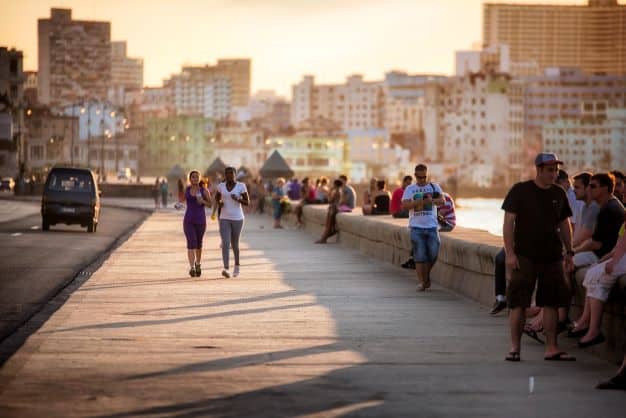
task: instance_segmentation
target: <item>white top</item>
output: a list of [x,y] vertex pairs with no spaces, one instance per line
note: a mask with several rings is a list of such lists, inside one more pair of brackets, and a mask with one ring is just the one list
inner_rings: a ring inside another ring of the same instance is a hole
[[244,212],[241,203],[234,201],[231,195],[235,194],[239,200],[242,194],[247,192],[245,184],[240,182],[236,182],[232,190],[228,192],[225,181],[218,185],[217,190],[221,193],[223,204],[220,214],[220,219],[231,220],[244,220]]
[[[425,207],[420,212],[412,208],[409,213],[409,227],[426,228],[438,228],[437,213],[437,208],[434,204],[429,207]],[[435,190],[440,193],[440,198],[442,195],[442,189],[438,184],[428,183],[422,187],[416,184],[409,185],[405,190],[402,197],[402,201],[409,200],[415,200],[423,198],[426,193],[432,195]]]

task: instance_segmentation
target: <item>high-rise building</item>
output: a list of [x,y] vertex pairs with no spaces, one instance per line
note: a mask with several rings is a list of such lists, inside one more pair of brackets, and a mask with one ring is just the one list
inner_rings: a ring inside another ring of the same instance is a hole
[[384,126],[390,134],[407,133],[412,132],[414,133],[423,131],[424,105],[425,87],[427,83],[446,80],[446,77],[433,75],[410,75],[405,72],[395,71],[385,73],[384,90],[385,103],[384,114]]
[[181,73],[173,75],[166,83],[172,88],[172,94],[177,114],[182,115],[201,115],[207,118],[221,120],[227,119],[234,107],[244,107],[248,105],[250,94],[250,59],[229,59],[227,60],[219,60],[216,66],[183,66]]
[[593,106],[598,109],[619,108],[626,107],[626,75],[588,75],[575,68],[552,68],[546,70],[543,75],[525,79],[524,116],[524,148],[527,153],[526,160],[530,161],[534,154],[539,151],[543,143],[542,137],[544,125],[563,119],[579,119],[583,116],[586,106]]
[[601,171],[606,171],[623,168],[626,161],[626,108],[614,109],[608,109],[595,103],[585,103],[581,105],[584,116],[574,119],[560,119],[545,125],[543,131],[543,149],[549,152],[555,152],[564,163],[567,170],[573,172],[584,170]]
[[52,8],[50,18],[38,20],[38,73],[39,101],[43,104],[50,105],[54,107],[74,104],[82,100],[106,100],[111,82],[111,44],[110,37],[111,27],[109,22],[82,21],[72,20],[71,9],[60,9]]
[[231,87],[231,106],[247,106],[250,97],[251,87],[251,59],[219,59],[216,66],[208,67],[217,76],[227,77],[230,81]]
[[302,81],[292,87],[291,123],[294,127],[298,128],[316,121],[330,121],[336,123],[345,131],[352,129],[366,129],[381,128],[383,124],[384,96],[383,83],[378,81],[366,83],[361,75],[350,75],[344,84],[336,85],[315,85],[314,76],[304,76]]
[[589,0],[588,5],[537,5],[484,3],[483,8],[483,47],[489,47],[505,44],[509,46],[511,62],[538,66],[540,70],[550,67],[564,66],[579,67],[586,73],[626,74],[626,5],[620,5],[617,0]]
[[447,81],[429,85],[425,102],[426,158],[433,161],[455,164],[457,168],[457,175],[460,184],[469,184],[487,187],[497,184],[507,184],[519,180],[521,174],[524,103],[523,86],[521,82],[513,80],[506,74],[473,73],[462,77],[451,77]]
[[122,86],[126,89],[130,90],[141,89],[143,86],[143,59],[139,58],[131,58],[127,56],[127,45],[126,41],[116,41],[111,43],[111,57],[112,61],[111,70],[111,84],[114,86]]
[[143,86],[143,59],[139,58],[131,58],[127,56],[127,45],[126,41],[117,41],[111,43],[111,86],[109,92],[109,98],[111,102],[119,106],[124,106],[126,92],[140,90]]

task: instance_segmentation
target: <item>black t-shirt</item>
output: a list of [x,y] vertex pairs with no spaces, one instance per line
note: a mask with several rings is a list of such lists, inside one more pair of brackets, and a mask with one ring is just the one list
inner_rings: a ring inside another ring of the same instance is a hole
[[624,208],[617,198],[611,197],[607,203],[602,207],[598,213],[596,224],[592,237],[593,241],[600,242],[602,245],[600,249],[593,251],[600,258],[612,250],[616,243],[617,242],[619,230],[624,222]]
[[550,262],[560,260],[563,254],[563,247],[559,233],[559,224],[567,218],[573,215],[565,191],[557,185],[552,185],[547,189],[542,189],[532,180],[515,184],[508,193],[502,205],[503,210],[516,214],[514,234],[514,248],[516,254],[529,258],[535,262]]

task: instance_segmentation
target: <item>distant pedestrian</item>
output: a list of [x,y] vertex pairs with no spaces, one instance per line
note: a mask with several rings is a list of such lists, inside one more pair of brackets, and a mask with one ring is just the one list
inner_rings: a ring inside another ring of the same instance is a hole
[[177,194],[178,200],[180,202],[184,201],[185,197],[185,186],[183,180],[179,178],[177,182],[177,188],[178,196]]
[[183,195],[186,205],[186,209],[183,222],[183,228],[187,242],[188,260],[190,268],[189,273],[190,277],[199,277],[201,274],[201,267],[202,245],[203,237],[206,230],[206,220],[205,207],[211,207],[211,196],[209,191],[200,182],[200,173],[195,170],[189,173],[189,179],[190,185],[184,189]]
[[274,228],[278,229],[282,229],[281,220],[283,212],[282,205],[281,206],[282,201],[285,196],[284,188],[285,182],[285,178],[278,178],[276,186],[272,192],[272,203],[274,223]]
[[164,177],[161,181],[160,186],[160,191],[162,207],[165,208],[167,207],[168,195],[168,185]]
[[221,206],[219,217],[219,228],[221,239],[221,245],[223,264],[222,276],[229,279],[231,275],[229,268],[229,253],[231,247],[234,254],[234,269],[231,277],[238,277],[240,273],[240,259],[239,240],[244,224],[244,213],[242,205],[248,205],[250,200],[245,184],[240,182],[235,181],[236,175],[236,169],[233,167],[226,167],[224,174],[226,180],[218,185],[214,205]]
[[155,183],[152,188],[151,193],[152,191],[152,196],[154,200],[155,209],[158,209],[160,205],[160,181],[159,177],[156,177]]

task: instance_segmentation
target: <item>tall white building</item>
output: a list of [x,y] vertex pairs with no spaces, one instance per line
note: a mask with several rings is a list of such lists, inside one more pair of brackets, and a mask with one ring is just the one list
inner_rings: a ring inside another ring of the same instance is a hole
[[346,83],[338,85],[316,85],[313,76],[305,76],[301,82],[293,86],[292,91],[291,124],[297,128],[304,125],[309,121],[323,119],[335,122],[345,131],[352,129],[364,129],[381,128],[383,124],[384,95],[382,82],[366,82],[361,75],[352,75],[347,78]]
[[172,90],[172,95],[174,106],[178,115],[201,115],[208,118],[215,119],[226,119],[230,115],[232,104],[232,83],[230,78],[226,76],[214,74],[205,67],[183,67],[182,73],[172,76],[168,83]]
[[487,187],[496,184],[508,184],[519,179],[521,172],[521,159],[524,115],[523,106],[523,89],[521,84],[511,80],[508,75],[488,75],[480,73],[461,77],[454,77],[444,84],[439,99],[441,139],[443,140],[442,158],[443,162],[458,164],[459,185],[465,182]]
[[424,123],[425,99],[425,89],[427,84],[432,82],[443,81],[447,77],[432,75],[410,75],[405,72],[395,71],[385,73],[384,90],[384,126],[390,134],[403,133],[415,133],[423,131]]
[[140,90],[143,86],[143,59],[139,58],[131,58],[127,56],[127,45],[126,41],[116,41],[111,43],[111,86],[109,92],[109,100],[113,103],[120,106],[124,105],[126,91],[135,91]]

